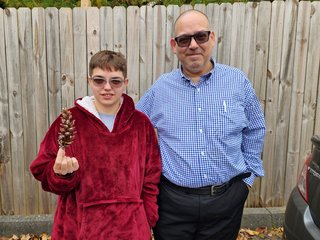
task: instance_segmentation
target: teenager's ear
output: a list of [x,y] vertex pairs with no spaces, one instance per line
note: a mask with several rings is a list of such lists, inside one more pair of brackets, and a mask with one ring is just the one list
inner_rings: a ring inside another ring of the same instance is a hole
[[124,81],[125,86],[127,86],[129,81],[129,79],[127,78],[125,78]]

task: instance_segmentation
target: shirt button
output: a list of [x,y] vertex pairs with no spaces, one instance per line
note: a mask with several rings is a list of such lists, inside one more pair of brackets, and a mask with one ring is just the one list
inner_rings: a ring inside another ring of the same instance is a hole
[[198,110],[200,113],[202,109],[200,108],[198,108]]
[[205,174],[202,176],[206,179],[208,177],[207,174]]
[[204,156],[205,155],[204,151],[201,151],[201,155]]
[[199,129],[199,132],[202,133],[204,131],[201,129]]
[[200,88],[197,88],[197,91],[200,92]]

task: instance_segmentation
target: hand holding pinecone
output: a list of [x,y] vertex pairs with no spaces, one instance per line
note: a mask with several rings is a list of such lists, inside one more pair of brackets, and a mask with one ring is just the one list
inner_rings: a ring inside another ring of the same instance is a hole
[[69,175],[79,169],[79,165],[78,160],[74,157],[70,157],[65,155],[65,148],[70,145],[73,141],[76,133],[74,124],[75,120],[72,120],[72,115],[70,111],[66,109],[63,109],[61,115],[61,120],[59,132],[58,137],[59,148],[55,162],[53,168],[54,173],[55,173],[59,176],[64,176]]
[[58,139],[59,147],[60,148],[64,149],[72,143],[75,137],[75,133],[76,133],[74,124],[75,120],[72,120],[72,115],[70,111],[68,109],[64,108],[62,111],[61,116],[61,121],[60,126]]

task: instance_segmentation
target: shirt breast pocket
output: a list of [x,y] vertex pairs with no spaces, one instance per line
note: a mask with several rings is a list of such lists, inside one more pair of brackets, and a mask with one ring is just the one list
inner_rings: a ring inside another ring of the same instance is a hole
[[211,120],[211,126],[208,126],[209,131],[215,136],[219,138],[225,139],[231,139],[234,137],[238,136],[247,125],[248,120],[247,120],[244,109],[242,106],[233,105],[229,105],[225,102],[219,106],[215,106],[211,112],[209,117]]

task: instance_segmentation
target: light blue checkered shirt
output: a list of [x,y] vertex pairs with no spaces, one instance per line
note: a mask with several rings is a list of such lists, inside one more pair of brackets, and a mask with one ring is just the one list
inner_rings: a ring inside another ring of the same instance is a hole
[[175,184],[192,188],[224,183],[239,174],[248,171],[252,173],[250,178],[244,179],[246,183],[252,186],[255,176],[263,176],[263,166],[260,158],[265,134],[265,124],[263,112],[258,99],[250,82],[242,71],[229,66],[214,63],[215,67],[207,74],[202,76],[197,86],[185,77],[180,68],[162,75],[137,103],[137,109],[145,113],[150,119],[157,131],[163,166],[163,175]]

